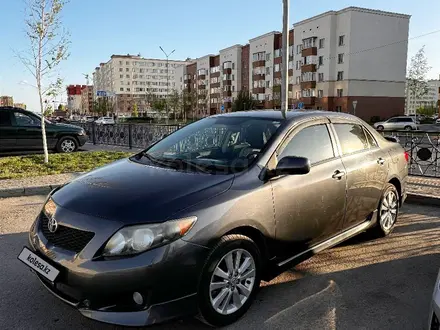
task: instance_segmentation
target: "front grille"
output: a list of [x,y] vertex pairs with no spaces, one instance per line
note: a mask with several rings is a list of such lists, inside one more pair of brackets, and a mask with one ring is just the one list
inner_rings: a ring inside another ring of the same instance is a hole
[[77,253],[81,252],[94,236],[95,233],[76,229],[61,225],[58,225],[57,230],[53,233],[50,232],[48,228],[48,218],[42,213],[40,217],[41,225],[41,229],[44,235],[48,242],[57,247],[63,248],[63,249],[76,252]]
[[432,318],[431,322],[431,326],[430,329],[433,330],[439,330],[440,328],[440,323],[435,313],[434,312]]

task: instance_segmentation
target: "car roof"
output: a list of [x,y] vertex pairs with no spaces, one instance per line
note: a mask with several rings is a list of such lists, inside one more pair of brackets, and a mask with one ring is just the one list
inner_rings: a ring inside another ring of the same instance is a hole
[[[334,117],[350,119],[360,119],[352,115],[345,113],[328,111],[316,110],[290,110],[286,112],[286,118],[290,121],[295,121],[309,118],[318,117],[327,117],[329,118]],[[257,110],[243,111],[221,114],[215,115],[211,117],[244,117],[265,119],[282,120],[284,119],[281,111],[276,109],[270,110]]]

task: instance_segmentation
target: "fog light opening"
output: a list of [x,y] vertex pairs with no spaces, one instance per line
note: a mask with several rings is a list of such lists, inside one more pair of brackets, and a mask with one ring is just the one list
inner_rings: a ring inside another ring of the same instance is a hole
[[134,302],[138,305],[143,305],[144,301],[143,295],[138,292],[134,292],[133,294],[133,298]]

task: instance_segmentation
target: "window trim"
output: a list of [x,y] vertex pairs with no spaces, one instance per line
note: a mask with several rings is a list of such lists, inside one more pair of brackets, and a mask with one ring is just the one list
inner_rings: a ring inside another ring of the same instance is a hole
[[[325,125],[329,135],[330,140],[332,145],[333,153],[333,157],[311,164],[311,168],[334,160],[339,157],[338,152],[336,141],[332,131],[331,130],[329,118],[325,117],[326,118],[314,119],[310,120],[303,123],[297,126],[291,127],[288,132],[285,133],[284,136],[275,149],[268,162],[266,166],[270,169],[274,169],[277,165],[279,160],[278,157],[286,146],[294,136],[304,129],[309,127],[321,125]],[[274,167],[270,168],[270,164],[274,164]]]

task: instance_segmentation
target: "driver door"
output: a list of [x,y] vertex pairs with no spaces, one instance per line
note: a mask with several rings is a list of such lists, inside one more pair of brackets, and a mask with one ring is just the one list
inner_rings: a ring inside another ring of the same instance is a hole
[[17,149],[24,150],[34,150],[43,148],[42,137],[41,123],[39,119],[19,111],[14,111],[12,117],[13,125],[16,130],[16,143]]
[[325,240],[341,231],[343,226],[346,200],[346,183],[345,170],[341,160],[337,154],[335,141],[329,128],[327,118],[310,123],[304,124],[290,133],[280,147],[275,156],[279,160],[286,156],[296,156],[307,157],[311,163],[311,169],[309,173],[304,175],[286,175],[273,178],[271,182],[273,189],[276,219],[276,237],[278,242],[283,242],[284,250],[289,252],[300,252],[317,243]]

